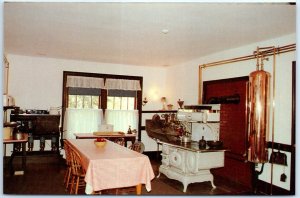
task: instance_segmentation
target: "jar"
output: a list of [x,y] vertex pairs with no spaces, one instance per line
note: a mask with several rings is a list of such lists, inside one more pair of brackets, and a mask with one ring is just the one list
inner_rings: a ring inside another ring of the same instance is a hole
[[206,148],[206,140],[205,142],[204,137],[203,135],[201,140],[199,140],[199,148]]

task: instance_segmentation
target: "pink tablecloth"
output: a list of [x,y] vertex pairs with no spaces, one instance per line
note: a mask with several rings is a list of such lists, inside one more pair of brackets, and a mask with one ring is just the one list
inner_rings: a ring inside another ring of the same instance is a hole
[[135,186],[139,184],[145,184],[147,191],[151,191],[151,181],[154,177],[154,175],[152,167],[148,157],[145,155],[138,153],[127,148],[114,143],[108,140],[105,147],[101,148],[95,147],[93,139],[70,139],[69,142],[78,150],[82,157],[83,168],[84,167],[86,171],[86,175],[85,180],[88,186],[91,186],[94,191],[97,191],[105,189],[118,188],[124,187]]

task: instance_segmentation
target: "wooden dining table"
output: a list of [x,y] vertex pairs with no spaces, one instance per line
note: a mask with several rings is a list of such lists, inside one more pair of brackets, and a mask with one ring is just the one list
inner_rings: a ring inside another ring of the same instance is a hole
[[82,159],[82,163],[83,167],[86,171],[85,179],[86,185],[85,194],[91,194],[94,192],[109,189],[129,187],[136,186],[136,194],[140,195],[142,190],[142,184],[144,184],[147,191],[151,191],[151,181],[154,177],[154,173],[148,156],[137,152],[115,143],[108,140],[105,146],[101,148],[95,146],[93,139],[68,139],[67,141],[78,151]]

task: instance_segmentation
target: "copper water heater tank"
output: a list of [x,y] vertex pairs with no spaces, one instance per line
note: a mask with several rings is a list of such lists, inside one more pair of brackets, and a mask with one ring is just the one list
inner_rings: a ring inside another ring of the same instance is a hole
[[256,163],[264,163],[268,161],[268,157],[267,142],[269,136],[268,131],[269,133],[269,111],[270,101],[269,103],[270,94],[269,90],[270,86],[270,73],[263,70],[258,70],[250,73],[249,78],[249,124],[248,140],[249,144],[248,153],[248,161]]

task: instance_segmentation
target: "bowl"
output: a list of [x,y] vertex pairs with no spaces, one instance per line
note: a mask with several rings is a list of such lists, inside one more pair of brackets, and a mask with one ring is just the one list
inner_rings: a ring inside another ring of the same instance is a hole
[[105,146],[107,142],[105,141],[100,142],[94,141],[94,144],[99,148],[101,148]]
[[211,148],[219,148],[223,146],[223,142],[221,141],[207,141],[207,145]]

